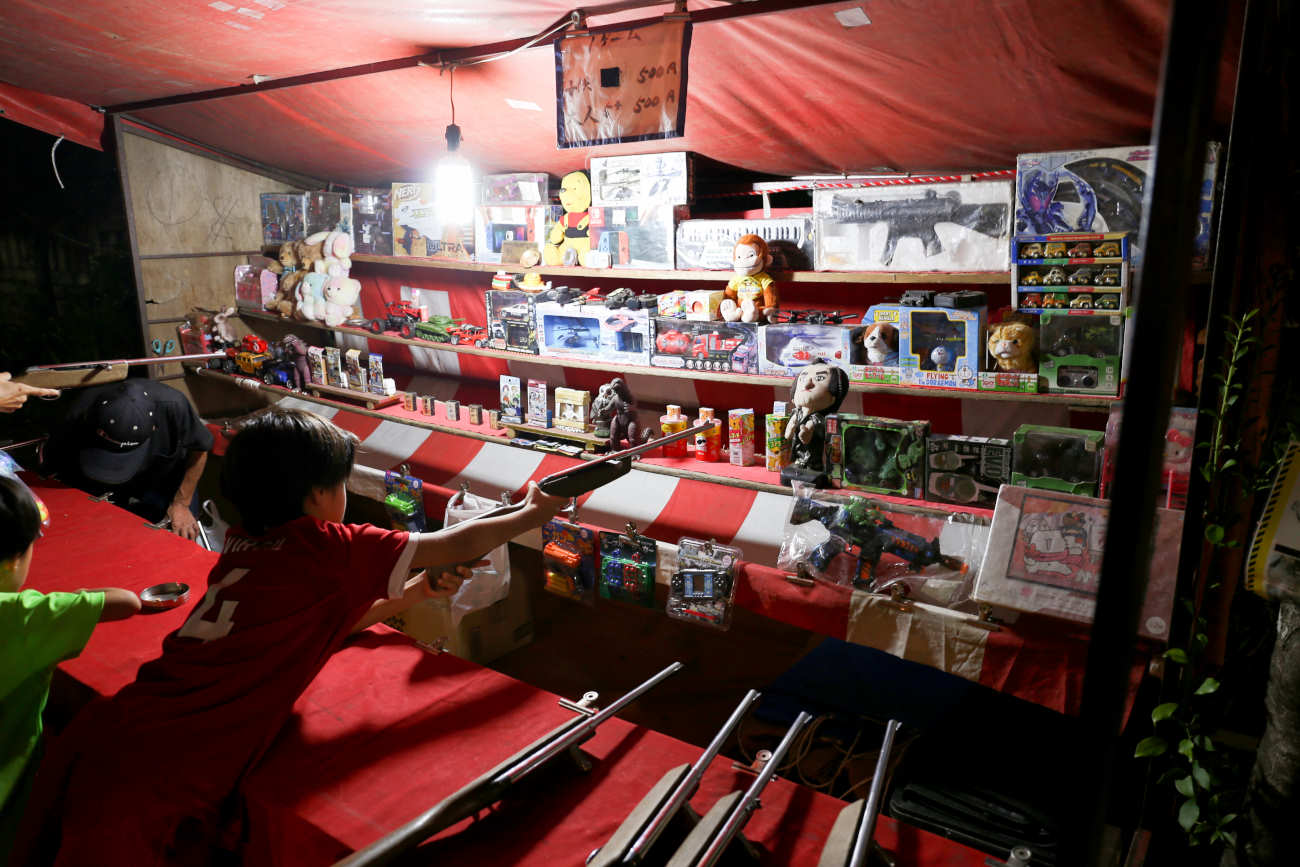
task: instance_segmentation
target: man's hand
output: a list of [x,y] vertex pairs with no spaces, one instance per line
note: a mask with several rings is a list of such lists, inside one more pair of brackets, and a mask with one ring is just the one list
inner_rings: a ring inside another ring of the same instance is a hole
[[25,384],[12,382],[12,375],[7,372],[0,372],[0,412],[13,412],[21,408],[29,395],[46,398],[57,398],[60,394],[59,390],[30,386]]
[[167,516],[171,524],[171,531],[181,537],[192,541],[197,539],[199,530],[198,522],[186,503],[173,502],[168,509]]

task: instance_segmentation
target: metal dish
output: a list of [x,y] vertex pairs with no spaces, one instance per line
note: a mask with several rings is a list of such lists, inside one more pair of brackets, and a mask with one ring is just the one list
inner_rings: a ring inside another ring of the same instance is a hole
[[161,610],[174,608],[183,604],[188,600],[190,593],[189,585],[178,582],[166,582],[150,586],[139,593],[139,597],[143,606],[148,609]]

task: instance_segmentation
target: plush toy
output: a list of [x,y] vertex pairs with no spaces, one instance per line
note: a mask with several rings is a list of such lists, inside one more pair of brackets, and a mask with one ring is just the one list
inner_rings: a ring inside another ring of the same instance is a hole
[[324,302],[322,311],[325,324],[332,327],[341,325],[354,314],[353,307],[360,294],[361,284],[359,280],[345,276],[327,276],[321,291]]
[[994,358],[999,370],[1013,372],[1037,372],[1037,365],[1034,358],[1036,346],[1036,333],[1034,328],[1027,323],[1015,321],[1004,321],[991,327],[987,342],[988,351]]
[[216,313],[212,318],[212,334],[226,346],[234,345],[238,340],[233,326],[229,321],[237,312],[237,307],[231,306]]
[[897,366],[899,362],[898,351],[898,330],[890,323],[874,323],[865,329],[861,341],[866,349],[868,364],[873,365]]
[[271,265],[270,269],[279,275],[279,290],[266,306],[267,311],[275,312],[286,318],[294,314],[295,307],[294,300],[298,286],[307,272],[301,268],[296,248],[296,242],[281,244],[277,256],[277,261]]
[[733,248],[733,269],[735,276],[727,284],[719,310],[723,319],[730,322],[765,323],[776,313],[779,301],[774,282],[765,269],[770,266],[773,260],[766,241],[756,234],[747,234],[739,238]]
[[560,202],[565,212],[562,218],[551,227],[543,253],[543,260],[548,265],[580,265],[585,254],[590,251],[589,227],[591,200],[591,188],[589,178],[585,171],[574,171],[563,177],[559,193]]
[[310,272],[298,283],[295,296],[295,312],[299,319],[324,321],[326,317],[325,310],[324,285],[330,278],[323,274],[315,272]]
[[319,256],[312,261],[311,268],[318,273],[323,273],[329,276],[347,276],[351,266],[350,256],[353,251],[353,244],[350,234],[338,231],[316,233],[304,241],[313,252],[319,247]]
[[782,470],[781,478],[784,485],[800,480],[822,488],[828,484],[824,466],[825,424],[826,416],[837,411],[849,390],[848,374],[842,369],[834,366],[824,359],[818,359],[800,371],[791,392],[791,402],[794,407],[783,433],[789,447],[791,463]]

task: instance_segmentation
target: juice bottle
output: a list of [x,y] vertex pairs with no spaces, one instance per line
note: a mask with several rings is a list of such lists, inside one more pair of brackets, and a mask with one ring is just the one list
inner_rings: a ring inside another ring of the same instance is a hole
[[705,433],[696,435],[696,444],[695,459],[716,462],[721,460],[721,422],[715,418],[714,409],[707,407],[700,407],[699,416],[694,422],[693,426],[698,426],[707,422],[712,424]]
[[[667,405],[666,414],[661,417],[661,429],[665,436],[682,431],[687,429],[689,423],[687,418],[683,415],[679,405]],[[687,457],[687,439],[682,439],[666,445],[662,449],[664,457],[683,458]]]

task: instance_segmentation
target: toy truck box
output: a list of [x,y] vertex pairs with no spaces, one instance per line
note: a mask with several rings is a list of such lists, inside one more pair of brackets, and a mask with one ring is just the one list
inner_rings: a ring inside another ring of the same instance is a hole
[[678,270],[732,270],[734,246],[741,236],[755,234],[764,239],[773,258],[769,271],[807,271],[813,268],[814,261],[812,217],[784,217],[765,219],[692,219],[679,222],[676,231],[676,266]]
[[987,312],[985,308],[899,307],[899,363],[901,383],[923,386],[970,389],[977,388],[978,376],[985,350]]
[[1072,310],[1066,311],[1048,310],[1041,315],[1039,337],[1039,375],[1046,383],[1048,392],[1114,395],[1119,394],[1121,361],[1123,346],[1123,316],[1118,312]]
[[535,294],[514,290],[486,290],[485,295],[487,330],[487,346],[494,349],[505,350],[535,355],[538,351],[536,327],[536,298]]
[[929,421],[907,421],[843,413],[827,415],[824,464],[835,487],[920,499],[924,485],[925,443],[929,428]]
[[1010,482],[1012,471],[1012,443],[1009,439],[931,433],[926,441],[925,483],[925,499],[933,501],[992,508],[997,498],[999,487]]
[[651,366],[678,369],[739,373],[757,373],[758,338],[758,325],[740,322],[735,323],[694,321],[672,317],[656,317],[652,319],[650,361]]
[[1011,481],[1013,485],[1093,497],[1098,495],[1101,474],[1104,432],[1069,428],[1026,424],[1020,426],[1013,435],[1013,461]]
[[801,323],[769,324],[759,329],[760,343],[758,372],[762,374],[796,376],[805,366],[822,359],[848,372],[850,365],[850,336],[853,329],[840,325]]
[[353,236],[355,253],[390,256],[394,253],[392,229],[391,188],[354,188],[352,192],[353,214]]
[[676,221],[689,216],[686,207],[657,203],[636,203],[627,205],[591,208],[589,212],[590,250],[609,254],[611,266],[615,268],[655,269],[672,270],[675,264],[674,247]]
[[592,207],[614,207],[632,204],[659,204],[671,206],[688,205],[694,200],[693,156],[687,152],[667,152],[661,153],[592,158],[590,169]]
[[345,192],[313,191],[294,191],[282,193],[264,193],[260,196],[263,245],[276,245],[303,239],[315,233],[337,230],[352,233],[352,208],[350,195]]

